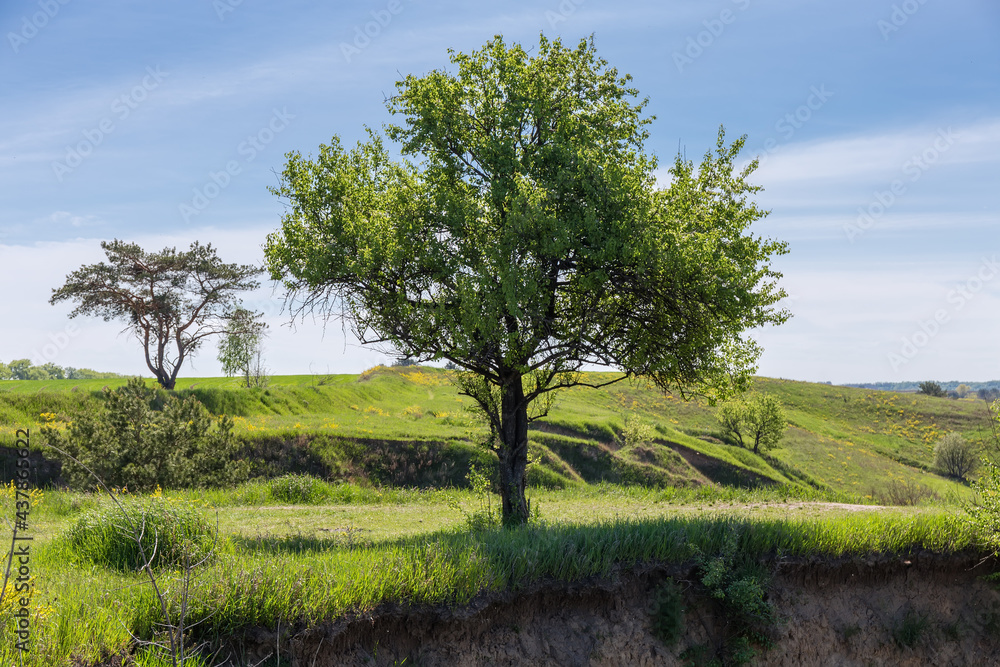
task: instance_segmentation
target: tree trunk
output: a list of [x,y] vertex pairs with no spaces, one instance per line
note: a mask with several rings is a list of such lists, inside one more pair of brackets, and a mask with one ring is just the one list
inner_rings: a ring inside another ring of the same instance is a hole
[[525,402],[521,377],[517,375],[508,379],[502,389],[500,446],[498,454],[499,461],[500,493],[502,504],[502,523],[506,528],[527,523],[529,513],[525,495],[528,440],[528,431],[527,406]]

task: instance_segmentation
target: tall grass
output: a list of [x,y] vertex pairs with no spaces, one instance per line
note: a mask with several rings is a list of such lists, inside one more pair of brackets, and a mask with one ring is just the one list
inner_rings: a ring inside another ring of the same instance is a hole
[[[977,548],[977,537],[967,525],[944,512],[925,512],[911,516],[866,512],[812,519],[758,519],[726,514],[706,514],[535,526],[515,530],[447,531],[372,543],[344,535],[316,538],[299,535],[284,537],[224,537],[217,546],[215,559],[199,569],[188,597],[188,617],[201,639],[225,638],[251,626],[311,622],[373,612],[381,605],[464,605],[480,594],[516,592],[544,583],[581,581],[655,564],[667,566],[689,563],[695,553],[708,558],[724,549],[727,540],[735,539],[741,555],[764,560],[779,556],[816,558],[910,553],[917,550],[951,553]],[[153,637],[163,614],[139,574],[91,564],[66,550],[59,539],[39,546],[39,607],[35,628],[36,644],[28,665],[64,665],[71,653],[98,655],[103,651],[120,651],[131,645],[130,633],[145,640]],[[166,569],[160,574],[174,616],[183,602],[178,573]],[[622,494],[639,492],[622,488]]]

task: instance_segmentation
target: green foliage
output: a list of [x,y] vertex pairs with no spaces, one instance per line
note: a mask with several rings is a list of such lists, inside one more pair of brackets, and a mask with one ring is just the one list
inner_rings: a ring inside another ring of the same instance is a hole
[[652,627],[652,634],[668,646],[676,644],[683,634],[685,625],[685,614],[683,593],[679,585],[672,579],[667,579],[657,590],[653,600]]
[[37,366],[32,364],[29,359],[11,360],[10,365],[0,362],[0,380],[17,380],[28,381],[33,380],[40,381],[49,380],[78,379],[84,377],[95,377],[99,376],[114,377],[121,377],[113,373],[99,374],[88,369],[75,369],[71,367],[64,368],[49,362]]
[[105,405],[96,411],[79,414],[63,430],[50,423],[42,428],[42,437],[84,465],[79,465],[70,458],[63,456],[63,478],[72,488],[93,488],[97,482],[85,466],[107,485],[136,491],[151,490],[157,486],[172,488],[218,486],[230,486],[246,479],[249,471],[248,462],[233,460],[238,444],[232,434],[233,421],[228,417],[212,418],[204,407],[192,396],[182,400],[163,391],[148,387],[141,379],[132,378],[126,386],[104,392]]
[[320,504],[331,497],[331,490],[328,484],[312,476],[299,474],[289,474],[270,480],[268,484],[271,496],[276,500],[292,504]]
[[763,393],[756,393],[747,400],[728,401],[720,407],[718,414],[719,423],[725,433],[739,442],[741,447],[745,447],[752,443],[752,452],[766,451],[777,446],[787,428],[787,418],[780,402],[774,395]]
[[24,380],[33,379],[29,377],[29,370],[33,367],[29,359],[19,359],[17,360],[12,360],[8,365],[8,367],[11,377],[16,380]]
[[647,444],[651,441],[654,432],[653,428],[634,413],[631,413],[626,416],[624,425],[621,432],[620,439],[623,446],[629,448]]
[[719,603],[727,621],[727,635],[724,641],[722,658],[729,664],[746,664],[756,655],[754,644],[769,648],[770,644],[768,637],[776,623],[775,611],[772,604],[766,600],[766,593],[770,583],[770,574],[753,556],[752,550],[748,549],[742,531],[735,530],[723,538],[721,546],[715,553],[705,553],[696,543],[691,547],[699,570],[700,582],[710,597]]
[[158,253],[147,252],[137,245],[116,240],[100,243],[109,262],[83,266],[69,275],[62,287],[52,290],[51,305],[68,300],[77,304],[70,316],[98,316],[106,321],[121,320],[143,345],[147,366],[162,387],[173,390],[182,362],[197,351],[207,337],[221,334],[225,329],[224,316],[236,306],[235,293],[256,288],[260,285],[254,278],[261,270],[251,265],[223,264],[211,244],[202,245],[195,241],[185,253],[169,247]]
[[265,250],[270,275],[301,298],[301,309],[316,306],[348,319],[360,341],[388,342],[405,358],[448,360],[461,368],[460,388],[478,404],[497,438],[505,523],[527,520],[524,495],[527,423],[547,412],[547,394],[580,383],[579,370],[590,362],[621,369],[615,381],[641,374],[661,386],[701,386],[718,393],[747,384],[760,350],[742,332],[788,318],[773,306],[784,296],[769,261],[787,250],[785,244],[750,234],[747,228],[766,214],[747,198],[760,190],[745,181],[756,166],[736,167],[743,138],[727,146],[723,130],[699,167],[677,155],[667,190],[655,190],[656,159],[644,152],[648,119],[630,81],[597,57],[593,43],[583,39],[574,49],[542,37],[534,54],[497,36],[473,54],[450,53],[455,72],[439,70],[401,80],[386,105],[405,122],[385,128],[407,162],[394,161],[378,135],[346,151],[336,136],[313,161],[291,152],[275,195],[289,200],[280,231],[269,235]]
[[[971,523],[978,532],[984,545],[996,555],[1000,555],[1000,466],[994,458],[983,456],[980,477],[972,484],[976,494],[973,500],[965,506]],[[993,441],[994,453],[1000,453],[1000,400],[996,400],[988,409],[989,426]]]
[[108,500],[97,508],[84,512],[65,535],[69,546],[76,557],[104,567],[126,571],[139,569],[148,562],[152,568],[174,567],[197,563],[208,555],[214,544],[214,530],[197,508],[191,504],[158,497],[138,497],[118,496],[121,507]]
[[942,473],[956,478],[963,481],[978,468],[980,456],[978,449],[974,444],[966,440],[960,433],[953,432],[944,436],[934,447],[935,465]]
[[474,464],[470,467],[467,478],[471,489],[476,498],[477,508],[472,511],[468,511],[456,500],[452,502],[452,506],[463,514],[467,527],[473,531],[486,530],[500,527],[502,523],[500,508],[495,505],[493,498],[494,494],[493,490],[494,484],[489,475]]
[[977,495],[966,507],[970,520],[979,533],[986,547],[990,549],[996,554],[1000,554],[1000,467],[992,460],[984,459],[979,477],[972,483]]
[[228,315],[225,332],[219,342],[218,357],[225,375],[229,377],[236,375],[242,377],[244,386],[248,388],[255,387],[261,388],[267,385],[267,376],[262,364],[262,346],[268,325],[263,320],[263,314],[249,311],[241,307],[237,307]]
[[924,485],[914,482],[909,482],[893,479],[882,484],[879,488],[873,489],[869,495],[882,505],[899,506],[914,506],[933,499],[937,496]]
[[917,393],[924,394],[933,397],[946,397],[947,393],[941,386],[939,383],[931,381],[920,382],[919,388]]
[[745,403],[741,400],[731,400],[723,403],[719,408],[717,415],[718,422],[724,434],[739,443],[739,447],[745,447],[746,445],[743,439],[743,434],[745,429],[746,407]]

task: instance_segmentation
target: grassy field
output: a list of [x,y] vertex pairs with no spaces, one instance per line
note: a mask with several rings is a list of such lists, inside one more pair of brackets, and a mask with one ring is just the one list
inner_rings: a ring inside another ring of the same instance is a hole
[[[311,505],[287,505],[263,482],[252,482],[237,489],[204,494],[186,492],[145,499],[173,507],[194,506],[220,533],[211,558],[196,570],[186,598],[182,572],[175,567],[156,571],[173,617],[186,603],[189,623],[201,622],[191,639],[214,640],[260,625],[303,623],[373,611],[383,604],[426,605],[461,605],[484,593],[526,589],[538,581],[577,581],[628,570],[649,563],[682,563],[697,553],[715,554],[734,538],[745,558],[903,554],[926,548],[945,554],[975,547],[974,533],[951,511],[941,508],[863,508],[789,501],[770,491],[675,491],[609,486],[534,491],[532,500],[541,507],[542,523],[514,531],[468,531],[463,514],[476,509],[482,500],[463,490],[389,491],[327,484]],[[68,536],[88,512],[116,513],[104,496],[48,491],[32,512],[34,592],[30,665],[62,665],[72,656],[85,661],[133,650],[135,638],[152,640],[163,614],[144,574],[97,563],[83,556]],[[15,657],[7,640],[0,645],[0,657],[9,665]],[[157,664],[161,657],[150,657],[139,664]],[[9,597],[0,614],[10,613]]]
[[[601,390],[578,388],[561,393],[552,412],[531,430],[530,500],[542,519],[518,531],[474,530],[470,521],[494,498],[474,495],[465,484],[470,463],[489,464],[480,442],[487,433],[442,369],[377,367],[359,376],[278,376],[266,390],[241,390],[234,379],[180,380],[177,393],[197,396],[213,413],[233,415],[247,455],[255,458],[257,477],[235,489],[173,490],[133,499],[172,512],[188,511],[219,532],[210,556],[188,584],[177,564],[155,572],[171,617],[186,607],[189,623],[200,622],[190,639],[211,641],[259,625],[306,623],[370,612],[384,605],[463,605],[478,595],[522,590],[542,581],[576,581],[623,572],[651,563],[687,563],[737,546],[741,557],[756,561],[783,556],[833,557],[908,553],[924,549],[942,553],[982,549],[960,508],[970,489],[933,471],[933,444],[945,433],[958,430],[971,440],[985,440],[983,403],[760,378],[757,388],[779,397],[791,423],[780,448],[762,456],[724,443],[712,406],[627,382]],[[145,652],[138,642],[159,638],[163,612],[144,574],[94,557],[108,544],[73,541],[80,535],[98,535],[120,553],[114,534],[94,528],[101,517],[123,524],[105,495],[44,490],[31,514],[33,593],[30,665],[64,665],[73,656],[87,664],[110,654],[133,653],[139,665],[162,665],[162,653]],[[60,429],[79,412],[97,408],[102,388],[124,385],[123,380],[0,382],[0,443],[11,447],[15,428],[31,427],[33,448],[46,455],[38,430],[45,423]],[[0,642],[0,663],[14,665],[11,637],[15,597],[9,593],[0,605],[0,623],[9,635]],[[654,429],[650,441],[626,447],[619,434],[630,416]],[[923,491],[920,506],[880,507],[889,487]],[[13,490],[5,487],[3,506],[13,513]],[[308,471],[325,480],[283,475]]]
[[[599,391],[582,387],[562,392],[549,416],[531,433],[533,455],[540,458],[535,483],[560,486],[601,481],[661,485],[699,484],[711,481],[729,485],[788,484],[876,500],[887,482],[921,488],[943,499],[964,499],[968,488],[933,471],[933,446],[946,432],[957,431],[974,441],[985,441],[985,403],[969,399],[959,400],[760,378],[757,389],[775,394],[785,406],[791,424],[781,446],[764,457],[722,443],[713,408],[700,400],[687,401],[642,384],[621,383]],[[385,471],[353,470],[377,483],[420,485],[461,482],[469,461],[478,456],[474,444],[486,436],[485,428],[470,410],[470,398],[458,394],[446,371],[423,367],[377,368],[360,375],[274,377],[268,390],[244,390],[229,378],[180,379],[177,393],[196,395],[213,413],[233,415],[239,436],[253,443],[294,442],[309,446],[322,476],[351,476],[349,459],[364,455],[344,443],[361,443],[364,450],[379,450],[371,458],[405,464],[413,443],[424,443],[416,468],[453,467],[452,473],[411,479]],[[101,387],[125,384],[125,379],[81,381],[0,381],[0,438],[12,443],[15,427],[39,426],[48,420],[57,425],[98,399]],[[634,415],[655,429],[656,440],[637,450],[622,449],[617,437],[627,416]]]

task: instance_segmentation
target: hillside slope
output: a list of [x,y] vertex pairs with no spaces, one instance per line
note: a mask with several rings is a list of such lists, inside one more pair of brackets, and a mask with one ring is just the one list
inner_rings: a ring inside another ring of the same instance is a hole
[[[877,493],[888,483],[925,488],[941,496],[966,494],[965,487],[932,472],[933,444],[948,431],[959,431],[972,440],[985,440],[985,409],[982,401],[954,400],[758,377],[757,389],[776,395],[785,406],[791,425],[780,447],[764,457],[723,443],[713,409],[701,400],[685,400],[641,383],[620,383],[601,390],[579,387],[561,392],[548,417],[532,424],[532,454],[539,462],[531,476],[534,483],[553,486],[601,481],[658,485],[696,485],[710,482],[743,486],[791,484],[862,495]],[[228,378],[188,379],[177,382],[179,395],[194,395],[216,414],[232,414],[238,434],[263,461],[299,456],[307,470],[343,476],[368,476],[385,483],[460,483],[469,462],[484,457],[476,446],[488,433],[472,411],[470,398],[458,394],[446,371],[424,367],[376,368],[359,375],[276,377],[266,390],[246,390]],[[102,399],[100,388],[123,385],[125,380],[0,382],[0,436],[12,446],[14,428],[65,423],[75,412],[91,410]],[[629,415],[656,430],[648,443],[624,448],[619,435]],[[403,469],[415,466],[426,473],[419,482],[394,469],[372,475],[371,465]]]

